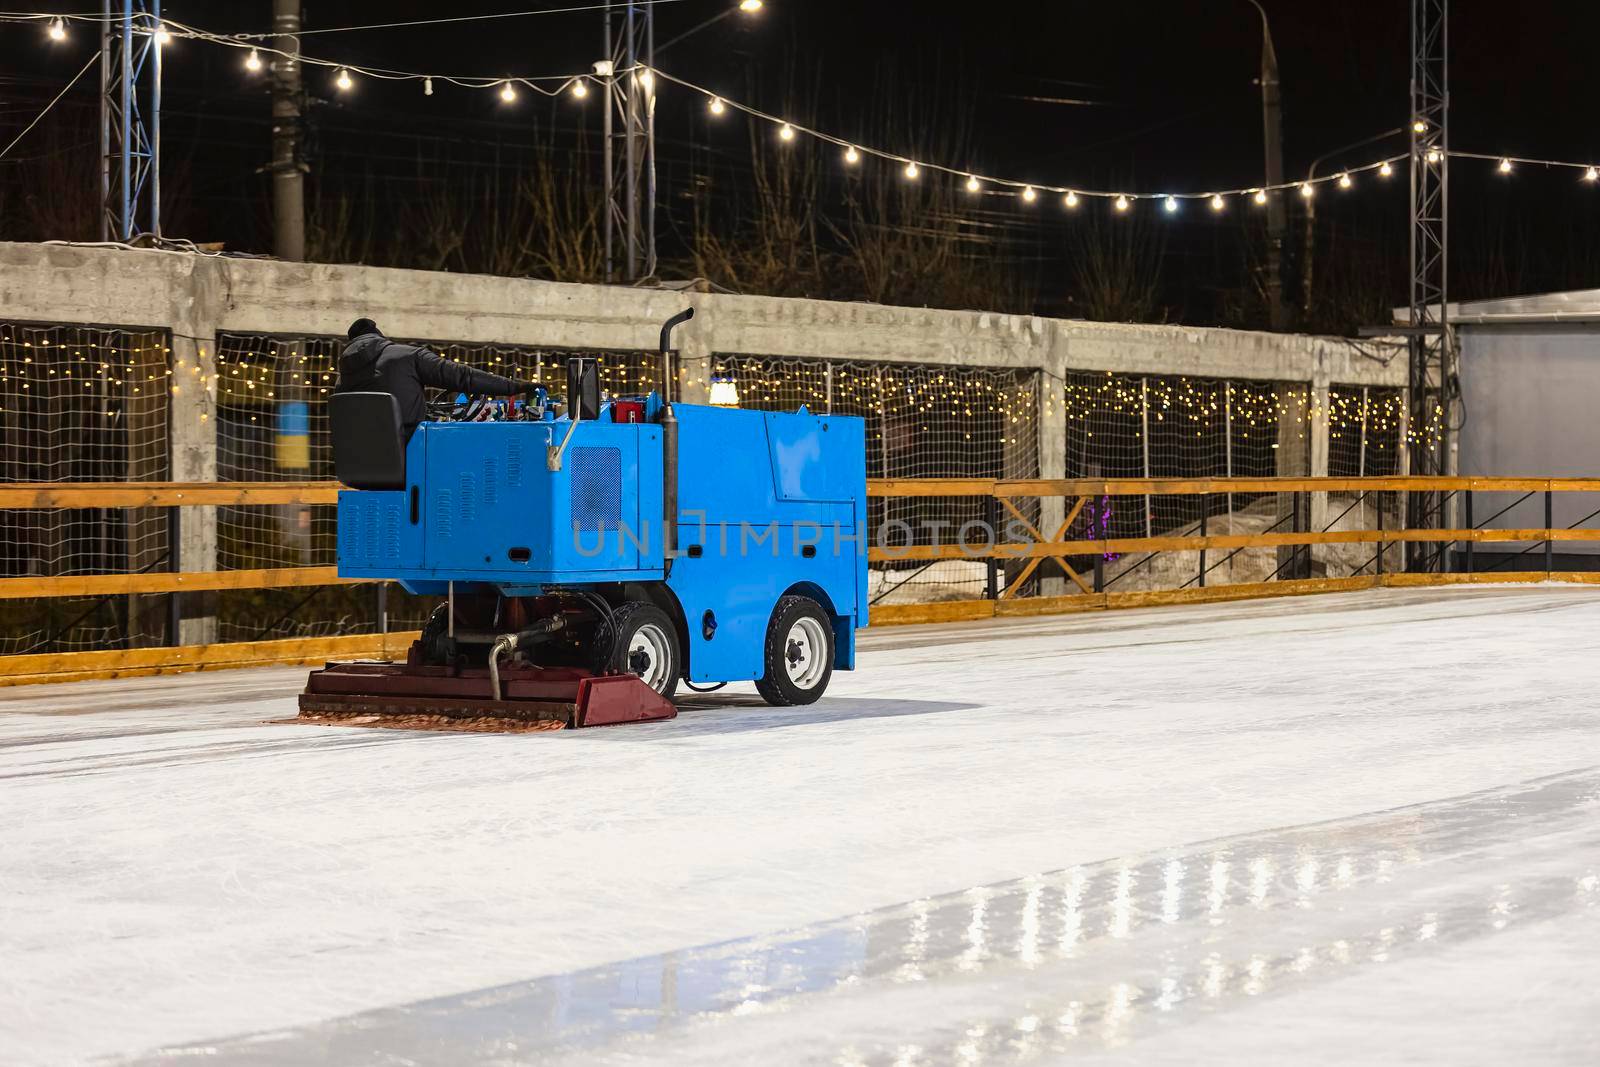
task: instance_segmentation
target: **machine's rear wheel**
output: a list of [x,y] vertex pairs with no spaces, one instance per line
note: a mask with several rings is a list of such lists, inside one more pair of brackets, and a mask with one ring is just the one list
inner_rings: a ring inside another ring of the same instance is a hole
[[635,674],[653,690],[670,701],[682,676],[682,663],[676,626],[665,612],[651,604],[632,601],[619,607],[612,614],[612,654],[608,664],[614,671]]
[[830,682],[834,659],[834,642],[831,620],[816,601],[804,596],[784,596],[776,605],[767,631],[764,656],[764,676],[755,683],[765,702],[775,706],[792,706],[814,703],[824,692]]

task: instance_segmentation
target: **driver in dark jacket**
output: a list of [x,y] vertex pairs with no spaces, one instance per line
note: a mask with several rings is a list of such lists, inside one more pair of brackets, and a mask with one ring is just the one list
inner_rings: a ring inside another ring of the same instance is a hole
[[383,336],[373,320],[363,317],[348,327],[348,344],[339,361],[339,377],[334,392],[386,392],[397,397],[405,440],[409,440],[415,428],[426,416],[425,386],[473,395],[510,396],[535,393],[537,385],[485,372],[443,358],[425,348],[394,342]]

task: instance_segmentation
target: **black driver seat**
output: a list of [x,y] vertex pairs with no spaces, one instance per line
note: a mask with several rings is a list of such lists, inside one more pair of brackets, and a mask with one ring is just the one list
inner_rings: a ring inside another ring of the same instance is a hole
[[347,487],[359,490],[402,490],[406,484],[405,440],[398,401],[392,394],[385,392],[348,392],[334,394],[330,399],[330,418],[335,478]]

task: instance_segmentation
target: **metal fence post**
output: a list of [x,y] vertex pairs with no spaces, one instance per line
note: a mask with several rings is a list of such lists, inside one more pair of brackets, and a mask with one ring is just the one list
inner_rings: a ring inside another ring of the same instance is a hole
[[1096,594],[1103,593],[1105,588],[1104,575],[1104,552],[1097,551],[1094,558],[1093,577],[1093,589]]
[[[1198,584],[1201,589],[1206,586],[1207,558],[1206,548],[1202,547],[1199,551],[1199,564]],[[1201,513],[1199,531],[1201,538],[1207,537],[1207,516],[1208,494],[1201,494]]]
[[[1547,535],[1553,530],[1553,492],[1549,490],[1545,491],[1544,511],[1544,524]],[[1553,540],[1547,536],[1545,544],[1545,568],[1547,575],[1553,573]]]
[[999,542],[999,509],[998,498],[991,496],[986,499],[987,521],[990,533],[990,553],[986,559],[986,585],[985,598],[991,600],[998,600],[998,563],[994,553]]
[[[1470,489],[1463,493],[1465,525],[1468,531],[1475,531],[1475,526],[1473,515],[1473,493]],[[1474,537],[1469,537],[1465,544],[1465,572],[1471,575],[1474,571],[1474,563],[1475,541]]]
[[1376,568],[1375,574],[1381,579],[1384,573],[1384,560],[1385,544],[1382,534],[1386,528],[1385,515],[1381,491],[1373,494],[1376,501],[1377,526],[1380,536],[1377,543]]
[[[181,540],[181,507],[170,506],[166,509],[167,515],[167,526],[169,570],[175,574],[181,570],[180,550]],[[175,590],[168,595],[168,646],[176,647],[182,645],[181,630],[182,610],[181,593]]]
[[387,590],[388,582],[380,581],[377,586],[376,597],[376,608],[378,633],[385,636],[389,631],[389,621],[387,603]]

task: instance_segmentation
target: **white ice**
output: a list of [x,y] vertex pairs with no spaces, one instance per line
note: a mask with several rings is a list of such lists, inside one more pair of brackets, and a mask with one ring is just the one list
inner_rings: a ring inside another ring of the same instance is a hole
[[1377,593],[869,632],[858,673],[837,675],[827,699],[810,709],[768,709],[744,695],[653,725],[518,736],[429,734],[264,724],[291,715],[303,671],[258,671],[0,690],[0,1064],[213,1056],[220,1062],[978,1064],[1085,1058],[1094,1063],[1600,1063],[1600,590],[1540,586]]

